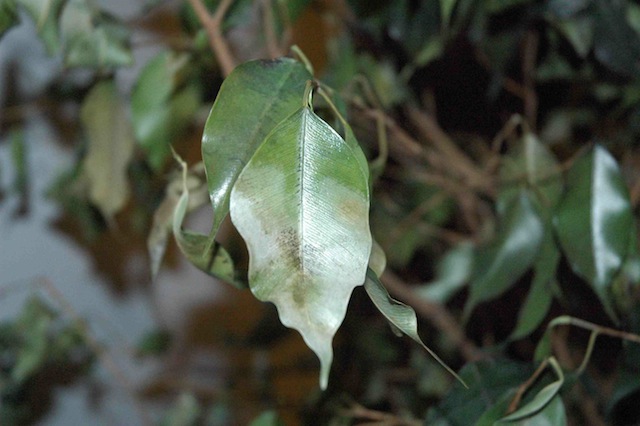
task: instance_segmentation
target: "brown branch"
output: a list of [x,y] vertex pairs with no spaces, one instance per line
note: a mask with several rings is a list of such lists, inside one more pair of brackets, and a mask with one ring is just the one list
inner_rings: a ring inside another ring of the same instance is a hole
[[510,414],[516,411],[520,402],[522,398],[526,392],[537,380],[546,368],[549,362],[547,357],[538,367],[529,379],[519,386],[505,414]]
[[467,339],[462,327],[448,310],[442,305],[430,301],[422,297],[418,296],[412,288],[393,272],[387,269],[382,275],[381,280],[391,295],[408,304],[421,316],[431,321],[434,326],[438,329],[454,343],[468,362],[472,362],[480,359],[485,356],[474,343]]
[[210,45],[219,63],[224,77],[228,76],[235,67],[237,63],[227,43],[222,34],[221,27],[225,15],[234,0],[221,0],[220,4],[213,15],[210,14],[202,0],[188,0],[208,35]]
[[539,36],[535,31],[531,30],[526,35],[524,41],[522,65],[523,85],[525,90],[523,99],[524,105],[524,115],[530,127],[535,131],[537,122],[538,99],[535,87],[535,69],[538,51],[539,41]]
[[357,423],[362,426],[368,425],[387,426],[417,426],[423,423],[414,419],[408,419],[396,416],[396,415],[367,408],[357,403],[352,403],[350,407],[340,410],[340,414],[346,417],[356,420],[356,419],[368,421],[365,423]]
[[440,158],[443,163],[447,165],[468,184],[470,188],[480,190],[488,195],[493,195],[495,192],[491,180],[456,144],[444,131],[439,125],[433,115],[424,112],[415,108],[407,108],[407,114],[418,131],[427,141],[431,142],[435,149],[441,154]]

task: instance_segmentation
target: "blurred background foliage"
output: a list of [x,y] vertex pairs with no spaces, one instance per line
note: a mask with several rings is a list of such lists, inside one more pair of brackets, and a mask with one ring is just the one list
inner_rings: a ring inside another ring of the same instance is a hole
[[[178,255],[168,234],[179,191],[177,167],[171,156],[171,146],[191,165],[200,162],[200,138],[207,114],[229,66],[251,59],[284,56],[295,42],[309,58],[319,79],[343,94],[348,118],[371,164],[375,179],[371,210],[372,230],[389,258],[382,280],[391,294],[416,309],[424,340],[464,377],[470,388],[465,390],[410,339],[397,339],[358,288],[335,344],[336,358],[328,391],[316,390],[315,360],[293,333],[281,327],[272,308],[257,309],[239,290],[228,305],[195,314],[186,339],[160,327],[142,339],[134,356],[141,360],[159,358],[174,368],[185,345],[218,336],[215,344],[229,348],[228,381],[198,386],[178,374],[137,384],[132,391],[141,411],[131,424],[357,424],[491,424],[515,411],[509,423],[627,425],[640,423],[640,346],[640,261],[636,225],[640,192],[640,4],[625,0],[329,0],[141,1],[133,15],[124,19],[113,4],[91,0],[0,0],[0,44],[18,25],[31,25],[49,55],[61,61],[45,83],[29,91],[20,90],[20,67],[8,62],[0,88],[0,143],[10,151],[10,166],[1,163],[0,209],[13,202],[15,221],[30,214],[30,153],[39,141],[26,139],[22,129],[32,109],[42,111],[57,134],[74,152],[75,163],[50,183],[46,196],[65,210],[54,225],[95,257],[95,272],[108,275],[120,294],[129,292],[125,258],[141,251],[168,253],[159,273],[176,265]],[[94,374],[92,365],[106,362],[102,347],[70,305],[74,296],[57,293],[50,282],[25,305],[19,315],[0,324],[0,425],[33,423],[49,405],[56,386]],[[195,166],[190,176],[195,205],[206,203],[203,172]],[[247,260],[240,240],[227,223],[227,246],[235,259]],[[146,44],[156,47],[152,57],[141,58],[138,49]],[[230,54],[223,58],[218,43]],[[203,5],[209,14],[195,13]]]

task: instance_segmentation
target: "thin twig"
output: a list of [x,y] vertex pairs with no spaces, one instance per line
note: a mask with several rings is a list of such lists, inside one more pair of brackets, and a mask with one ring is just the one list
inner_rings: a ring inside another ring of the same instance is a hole
[[543,372],[546,368],[549,363],[549,358],[546,358],[538,367],[529,379],[525,382],[519,386],[506,412],[508,414],[515,412],[522,398],[528,389],[533,385]]
[[357,403],[352,403],[350,407],[340,410],[340,414],[351,419],[366,420],[366,423],[357,423],[362,426],[366,425],[389,426],[417,426],[423,424],[419,420],[403,418],[392,414],[375,410],[369,409]]
[[484,358],[484,354],[476,347],[474,343],[467,339],[461,326],[453,316],[444,306],[430,301],[416,294],[414,290],[393,272],[387,269],[381,277],[383,283],[391,295],[406,303],[412,307],[417,313],[431,321],[433,325],[452,341],[457,346],[465,360],[472,362]]
[[235,67],[237,63],[227,43],[222,34],[221,28],[224,17],[234,0],[221,0],[220,4],[213,15],[210,14],[202,0],[188,0],[195,12],[199,20],[205,29],[208,36],[210,45],[219,63],[224,77],[228,76]]

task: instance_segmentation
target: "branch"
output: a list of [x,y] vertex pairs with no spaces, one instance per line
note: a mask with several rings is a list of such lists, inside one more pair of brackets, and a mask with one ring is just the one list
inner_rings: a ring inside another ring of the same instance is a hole
[[234,0],[221,0],[220,4],[213,15],[210,15],[202,0],[188,0],[195,12],[199,20],[205,29],[208,35],[210,45],[219,63],[224,77],[228,76],[235,67],[237,63],[231,52],[227,43],[222,34],[221,27],[225,15]]

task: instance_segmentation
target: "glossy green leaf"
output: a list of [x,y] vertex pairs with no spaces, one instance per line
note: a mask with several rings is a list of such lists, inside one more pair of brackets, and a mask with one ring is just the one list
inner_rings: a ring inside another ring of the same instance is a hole
[[557,380],[545,386],[535,395],[533,399],[514,412],[502,418],[500,422],[511,422],[531,418],[534,414],[538,413],[549,404],[557,396],[560,389],[564,383],[564,375],[562,369],[554,358],[549,358],[549,364],[553,369],[557,377]]
[[93,4],[85,0],[67,0],[60,18],[60,29],[64,44],[64,63],[70,67],[92,67],[97,68],[127,66],[133,64],[133,57],[128,45],[129,33],[127,29],[112,18],[102,12]]
[[281,58],[274,60],[261,60],[248,62],[239,66],[226,78],[221,87],[206,123],[202,141],[202,155],[206,170],[210,196],[214,212],[213,235],[217,232],[220,224],[229,212],[229,198],[232,187],[238,176],[268,134],[276,125],[299,109],[302,104],[306,82],[313,78],[300,62],[287,58]]
[[62,8],[67,0],[17,0],[18,4],[24,7],[33,20],[35,24],[38,33],[45,45],[48,53],[53,54],[59,51],[61,45],[58,25],[58,21]]
[[16,0],[0,0],[0,37],[10,28],[18,23],[18,19],[17,4]]
[[465,384],[463,380],[423,342],[418,333],[417,328],[417,317],[415,311],[411,307],[396,300],[391,297],[378,278],[373,270],[368,269],[364,286],[365,290],[376,307],[385,317],[392,326],[422,346],[432,357],[450,373],[463,384]]
[[553,292],[551,289],[551,284],[554,279],[560,260],[560,252],[553,235],[552,228],[549,224],[546,228],[542,244],[537,258],[533,267],[534,275],[528,295],[519,313],[516,326],[509,339],[516,340],[525,337],[536,329],[542,322],[546,316],[551,306],[553,299]]
[[615,159],[601,145],[596,145],[592,150],[576,160],[568,174],[566,195],[558,207],[554,219],[556,232],[564,252],[573,270],[588,281],[610,315],[615,318],[610,291],[611,281],[622,265],[628,249],[629,232],[633,222],[629,198],[625,184]]
[[127,170],[134,151],[134,140],[133,133],[123,100],[119,96],[114,82],[109,80],[100,82],[94,86],[86,97],[82,106],[80,116],[87,140],[86,154],[82,164],[82,171],[89,184],[89,198],[100,210],[107,220],[111,220],[114,214],[123,208],[129,197],[129,186]]
[[500,172],[501,180],[503,184],[500,196],[501,200],[507,200],[517,196],[522,188],[529,189],[535,196],[538,205],[547,209],[555,206],[561,197],[563,189],[563,182],[560,167],[555,157],[551,152],[534,134],[526,132],[518,144],[503,157]]
[[470,284],[470,293],[465,308],[465,315],[467,319],[477,304],[495,298],[511,287],[534,263],[544,234],[544,226],[527,193],[523,192],[506,205],[495,241],[489,247],[478,249],[474,267],[475,277]]
[[529,378],[533,371],[529,364],[519,363],[502,358],[466,364],[460,371],[460,377],[470,386],[466,390],[461,384],[456,383],[438,405],[429,410],[424,424],[431,425],[440,425],[459,426],[476,425],[486,412],[496,405],[503,403],[505,396],[514,391]]
[[187,180],[186,164],[182,164],[183,168],[183,180],[182,193],[175,207],[173,215],[173,233],[178,246],[182,252],[192,264],[207,274],[225,281],[239,288],[246,288],[246,284],[236,276],[233,260],[227,251],[218,243],[211,245],[208,235],[201,234],[181,229],[190,203],[190,192]]
[[186,128],[191,121],[200,104],[199,93],[196,87],[192,84],[185,83],[186,75],[189,64],[189,55],[165,51],[160,53],[147,63],[141,72],[132,91],[131,105],[133,121],[137,141],[142,146],[146,153],[148,162],[154,170],[159,170],[165,163],[171,152],[171,144]]
[[445,303],[467,284],[473,272],[473,267],[475,251],[474,245],[468,242],[464,242],[454,247],[448,252],[443,257],[436,266],[436,272],[434,280],[416,289],[416,292],[423,297],[437,303]]
[[333,355],[331,341],[344,317],[353,287],[363,284],[372,246],[368,217],[369,211],[369,192],[367,176],[360,169],[357,157],[350,146],[327,124],[307,107],[303,107],[283,121],[273,130],[253,156],[238,178],[230,195],[231,219],[247,244],[250,256],[249,271],[250,287],[258,299],[273,302],[277,307],[282,324],[299,330],[307,344],[321,360],[321,388],[326,387]]

